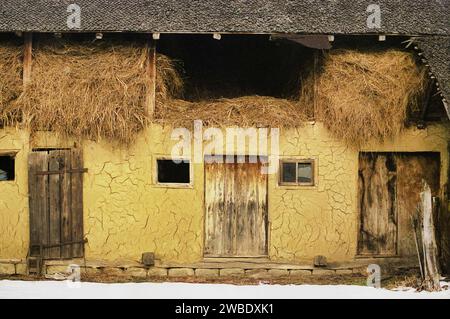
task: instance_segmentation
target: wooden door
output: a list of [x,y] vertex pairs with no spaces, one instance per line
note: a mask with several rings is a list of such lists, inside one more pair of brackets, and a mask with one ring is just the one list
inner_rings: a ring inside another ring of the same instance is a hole
[[82,152],[75,150],[57,150],[32,152],[29,156],[29,201],[30,223],[30,255],[40,255],[45,259],[54,259],[82,257],[84,253],[83,238],[83,199],[82,195],[83,187],[83,165]]
[[439,153],[431,153],[420,152],[416,153],[361,153],[359,159],[359,194],[360,228],[358,244],[358,255],[372,255],[385,256],[396,255],[407,256],[415,254],[415,245],[411,223],[411,215],[416,211],[422,188],[422,180],[426,181],[432,189],[433,196],[437,196],[439,191],[440,163]]
[[245,156],[245,163],[236,163],[236,157],[234,163],[205,163],[205,247],[204,254],[208,257],[258,257],[267,255],[267,175],[261,173],[262,162],[249,163],[249,158]]

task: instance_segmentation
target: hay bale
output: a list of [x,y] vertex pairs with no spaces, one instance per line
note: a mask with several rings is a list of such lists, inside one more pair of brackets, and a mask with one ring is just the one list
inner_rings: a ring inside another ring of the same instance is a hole
[[43,43],[35,50],[33,69],[32,83],[20,103],[22,110],[27,118],[31,119],[30,126],[32,131],[41,130],[50,130],[66,135],[96,140],[100,138],[126,143],[133,139],[137,132],[145,127],[147,120],[145,108],[145,96],[147,88],[145,73],[146,52],[144,46],[135,43],[123,44],[103,42],[95,43],[71,43],[61,42]]
[[14,107],[11,105],[18,97],[22,92],[22,46],[15,42],[7,41],[9,42],[2,42],[0,49],[0,126],[11,124],[13,123],[17,116]]
[[145,99],[147,88],[145,68],[146,54],[145,45],[138,43],[117,43],[104,41],[96,42],[68,42],[62,40],[58,42],[40,42],[34,50],[32,82],[17,102],[16,106],[23,114],[29,125],[32,132],[40,130],[52,131],[68,136],[97,140],[101,138],[122,143],[128,143],[145,127],[148,121],[146,112]]
[[[22,72],[22,46],[7,42],[0,45],[0,125],[15,125],[25,119],[32,133],[39,131],[54,131],[61,135],[96,140],[101,138],[122,143],[128,143],[134,139],[137,133],[145,127],[149,120],[146,111],[145,98],[148,87],[145,64],[146,60],[146,48],[144,43],[132,42],[102,41],[98,42],[54,40],[36,42],[33,57],[33,72],[31,85],[23,93]],[[158,100],[165,100],[179,95],[182,91],[183,83],[177,68],[177,62],[161,54],[157,54],[157,76],[156,91]]]
[[426,72],[418,67],[412,54],[395,50],[376,52],[363,52],[347,50],[336,50],[327,54],[324,59],[323,70],[315,84],[317,94],[315,102],[315,117],[322,122],[336,138],[341,139],[350,144],[358,146],[372,140],[384,141],[397,135],[405,126],[409,107],[417,108],[418,97],[423,93]]
[[156,105],[154,121],[160,124],[175,127],[192,127],[195,120],[202,120],[205,127],[224,127],[229,126],[252,127],[295,127],[302,126],[307,119],[304,111],[297,101],[265,96],[245,96],[234,98],[224,98],[212,100],[205,100],[192,102],[180,99],[184,94],[184,83],[180,74],[182,70],[178,61],[171,60],[168,56],[159,55],[157,61],[157,74]]
[[307,118],[297,102],[284,99],[262,96],[246,96],[238,98],[196,102],[191,102],[175,99],[167,100],[163,103],[159,103],[156,110],[155,117],[161,124],[176,127],[192,127],[194,120],[202,120],[205,126],[223,127],[228,126],[253,127],[284,127],[284,128],[301,126],[307,119]]
[[[322,73],[318,74],[310,73],[302,81],[301,96],[299,101],[262,96],[247,96],[230,99],[209,100],[194,102],[179,100],[183,95],[183,82],[178,62],[160,54],[157,55],[157,73],[155,122],[176,127],[191,127],[194,120],[200,119],[208,126],[231,126],[298,127],[311,117],[322,121],[336,138],[357,146],[373,139],[382,141],[396,135],[404,128],[409,107],[418,107],[414,104],[424,88],[425,70],[418,68],[412,54],[394,50],[379,52],[365,52],[346,50],[336,50],[324,56]],[[48,130],[75,137],[97,140],[101,138],[127,144],[151,121],[146,114],[145,98],[148,88],[146,69],[146,49],[144,43],[108,41],[93,42],[70,42],[52,39],[48,42],[38,42],[34,50],[32,82],[22,95],[22,46],[2,43],[0,51],[0,123],[11,124],[25,118],[32,131]]]

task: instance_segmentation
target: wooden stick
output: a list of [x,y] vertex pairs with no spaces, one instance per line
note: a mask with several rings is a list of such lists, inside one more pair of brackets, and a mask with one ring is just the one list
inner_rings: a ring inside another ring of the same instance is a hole
[[154,40],[150,39],[147,48],[147,54],[146,69],[148,80],[148,90],[146,98],[146,110],[148,118],[153,118],[155,109],[156,87],[156,45]]
[[423,180],[423,191],[420,195],[422,207],[423,219],[423,233],[422,238],[424,249],[424,261],[425,279],[425,283],[428,289],[438,291],[440,290],[440,276],[437,263],[437,249],[433,219],[432,198],[431,190],[428,184]]
[[23,83],[24,87],[28,85],[31,81],[32,63],[32,33],[25,33],[24,36],[24,43],[23,64]]
[[419,265],[422,282],[425,278],[423,268],[422,256],[421,255],[419,247],[419,240],[417,230],[418,223],[419,217],[418,219],[419,213],[420,212],[416,211],[416,217],[412,216],[411,217],[411,221],[413,228],[414,233],[416,250],[418,258]]

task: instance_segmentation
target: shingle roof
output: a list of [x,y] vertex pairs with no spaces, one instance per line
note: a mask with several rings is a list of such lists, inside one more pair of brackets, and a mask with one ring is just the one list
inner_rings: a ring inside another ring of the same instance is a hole
[[[1,0],[0,5],[0,31],[70,31],[66,23],[68,5],[74,3],[80,6],[82,14],[81,31],[92,31],[203,32],[219,31],[223,32],[292,33],[358,33],[377,32],[411,34],[449,34],[450,0],[442,0],[296,0],[133,0]],[[375,30],[367,27],[366,21],[369,14],[365,11],[370,3],[380,5],[382,22],[381,29]]]
[[429,37],[417,38],[413,40],[423,52],[425,58],[430,67],[431,72],[435,75],[439,82],[440,88],[447,101],[447,112],[450,117],[448,106],[450,106],[450,37],[437,36],[433,37]]

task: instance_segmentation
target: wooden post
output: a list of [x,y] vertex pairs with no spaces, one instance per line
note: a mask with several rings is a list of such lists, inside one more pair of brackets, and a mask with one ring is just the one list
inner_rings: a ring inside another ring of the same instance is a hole
[[23,64],[23,83],[24,87],[28,85],[31,81],[32,61],[32,33],[25,33],[24,36],[24,43]]
[[429,290],[440,290],[440,276],[437,263],[437,249],[433,219],[432,197],[429,185],[424,180],[423,182],[424,187],[422,193],[420,194],[421,200],[423,219],[423,232],[422,236],[424,253],[424,261],[425,287]]
[[147,54],[146,69],[148,80],[148,90],[146,98],[146,109],[147,115],[150,119],[153,118],[155,109],[156,89],[156,45],[154,40],[150,39],[147,45]]

